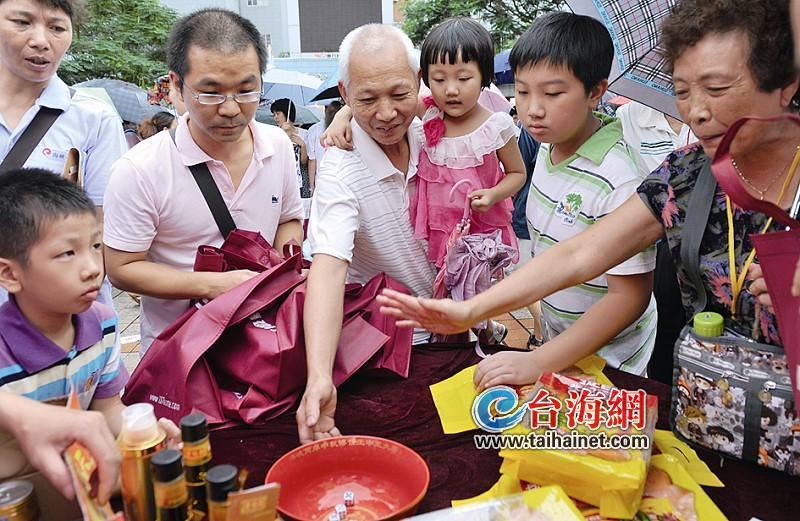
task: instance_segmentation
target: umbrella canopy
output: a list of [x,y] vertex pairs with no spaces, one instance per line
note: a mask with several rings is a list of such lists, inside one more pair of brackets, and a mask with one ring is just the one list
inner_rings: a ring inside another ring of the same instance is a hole
[[651,107],[676,118],[680,119],[675,103],[671,75],[665,71],[666,61],[658,47],[660,36],[660,25],[678,0],[568,0],[568,4],[573,12],[593,17],[601,21],[609,31],[614,42],[615,55],[609,80],[609,90],[617,94]]
[[103,89],[111,100],[117,112],[122,120],[138,124],[145,118],[165,109],[148,103],[147,91],[133,84],[119,80],[113,79],[93,79],[73,85],[76,88],[82,88],[86,87]]
[[338,69],[328,77],[319,87],[316,93],[312,99],[312,101],[317,101],[331,99],[342,97],[338,88],[339,76]]
[[[316,112],[316,111],[307,107],[297,106],[297,115],[294,123],[297,125],[307,125],[315,123],[321,120],[320,116]],[[276,125],[274,118],[270,109],[271,105],[272,104],[261,106],[257,109],[255,117],[256,121],[267,124]]]
[[74,89],[76,92],[80,92],[104,102],[109,106],[116,112],[116,108],[112,100],[109,96],[105,89],[96,87],[78,87]]
[[263,85],[262,89],[263,97],[273,101],[278,99],[287,98],[297,105],[305,105],[310,103],[322,81],[319,77],[299,72],[275,68],[271,68],[264,73],[262,77]]
[[495,83],[499,85],[506,84],[514,84],[514,76],[508,61],[511,49],[507,49],[495,55],[494,62]]

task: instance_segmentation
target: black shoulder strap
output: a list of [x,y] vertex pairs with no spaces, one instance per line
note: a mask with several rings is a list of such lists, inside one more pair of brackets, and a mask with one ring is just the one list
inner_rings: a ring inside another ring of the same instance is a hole
[[700,245],[709,219],[711,206],[715,195],[717,183],[711,169],[711,162],[709,158],[699,173],[688,205],[686,219],[683,230],[680,253],[683,266],[697,292],[697,299],[693,304],[695,312],[704,311],[707,301],[705,286],[700,271]]
[[[237,227],[224,200],[205,162],[199,164],[188,166],[203,196],[224,239]],[[175,129],[170,129],[169,134],[175,144]]]
[[0,173],[19,168],[23,166],[37,145],[42,139],[58,117],[62,114],[63,110],[49,107],[41,107],[28,126],[23,132],[12,148],[8,153],[0,165]]
[[[10,170],[20,168],[23,166],[36,146],[42,139],[58,117],[63,113],[62,109],[46,107],[41,107],[36,115],[0,164],[0,173]],[[70,87],[69,90],[71,99],[76,91]]]

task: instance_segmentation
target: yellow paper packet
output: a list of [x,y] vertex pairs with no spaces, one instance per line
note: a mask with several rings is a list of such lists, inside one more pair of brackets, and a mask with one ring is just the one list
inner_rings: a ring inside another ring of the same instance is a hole
[[658,449],[662,454],[668,454],[674,457],[678,463],[682,465],[697,483],[704,486],[717,487],[724,487],[724,485],[705,463],[699,458],[694,450],[686,443],[676,437],[671,431],[661,430],[656,430],[653,441]]
[[471,414],[472,404],[478,394],[473,382],[476,366],[471,366],[461,371],[454,376],[430,386],[430,390],[445,434],[453,434],[473,430],[478,428],[474,422]]

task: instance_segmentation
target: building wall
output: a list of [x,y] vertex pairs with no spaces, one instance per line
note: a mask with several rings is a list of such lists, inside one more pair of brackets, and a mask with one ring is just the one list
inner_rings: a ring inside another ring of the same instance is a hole
[[[228,9],[238,13],[252,21],[262,34],[269,35],[273,57],[296,56],[302,53],[321,53],[336,52],[343,37],[352,29],[366,23],[383,23],[390,24],[395,22],[397,10],[396,0],[161,0],[161,3],[176,10],[181,14],[186,14],[196,10],[208,7],[216,7]],[[398,0],[401,4],[406,0]]]
[[379,0],[298,0],[299,4],[301,48],[303,52],[336,52],[343,37],[351,30],[366,23],[376,22],[380,24],[383,20],[383,2]]

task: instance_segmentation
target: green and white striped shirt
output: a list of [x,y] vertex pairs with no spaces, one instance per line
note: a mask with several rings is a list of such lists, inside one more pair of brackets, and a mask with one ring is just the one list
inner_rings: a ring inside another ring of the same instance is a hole
[[[556,165],[552,164],[550,156],[551,144],[544,144],[540,147],[528,197],[526,213],[531,237],[532,256],[536,256],[555,244],[579,234],[605,215],[613,211],[632,195],[642,180],[631,152],[622,138],[622,128],[619,120],[595,113],[603,124],[577,151],[573,156]],[[553,338],[579,319],[587,310],[608,292],[606,275],[629,275],[647,273],[655,268],[655,248],[649,248],[594,279],[551,295],[541,301],[546,339]],[[648,307],[640,318],[597,352],[609,365],[636,374],[644,374],[653,348],[656,334],[657,312],[652,295]]]

